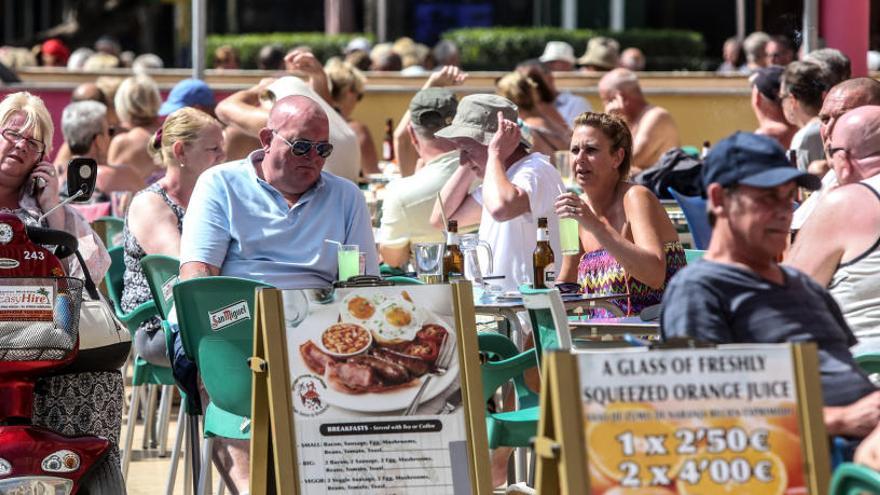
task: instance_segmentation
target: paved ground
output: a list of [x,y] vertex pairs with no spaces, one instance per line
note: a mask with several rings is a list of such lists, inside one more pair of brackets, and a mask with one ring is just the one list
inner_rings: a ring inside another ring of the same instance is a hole
[[[128,495],[151,495],[164,494],[170,466],[171,450],[175,436],[177,424],[177,406],[172,407],[171,423],[168,429],[168,454],[164,457],[158,457],[158,449],[142,450],[142,441],[144,429],[141,421],[136,425],[133,445],[133,456],[129,468],[129,475],[127,481]],[[179,463],[174,491],[175,495],[184,495],[183,456]],[[215,485],[215,489],[213,493],[217,493],[216,484],[219,478],[215,471],[213,478]],[[127,425],[123,423],[122,428],[123,436]],[[495,494],[503,494],[504,490],[496,490]],[[231,493],[226,489],[225,494]]]

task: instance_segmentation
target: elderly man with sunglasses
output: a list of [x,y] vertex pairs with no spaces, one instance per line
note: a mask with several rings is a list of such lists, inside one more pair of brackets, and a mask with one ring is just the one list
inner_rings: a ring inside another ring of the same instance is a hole
[[356,244],[365,255],[366,274],[378,274],[377,254],[368,210],[363,195],[355,184],[323,170],[325,160],[335,151],[329,141],[329,125],[327,115],[317,102],[305,96],[289,96],[278,100],[272,108],[266,126],[259,131],[260,147],[244,159],[216,166],[201,175],[194,190],[184,222],[181,244],[181,279],[215,275],[228,275],[258,280],[282,288],[314,288],[327,286],[337,279],[337,249],[340,244]]

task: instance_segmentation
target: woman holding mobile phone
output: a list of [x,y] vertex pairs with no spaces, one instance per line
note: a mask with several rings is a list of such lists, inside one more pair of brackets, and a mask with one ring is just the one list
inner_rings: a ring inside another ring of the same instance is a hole
[[[68,232],[77,238],[79,250],[94,282],[99,284],[110,264],[109,255],[97,235],[82,216],[69,206],[60,207],[41,221],[42,215],[59,204],[59,182],[54,166],[45,160],[50,151],[54,130],[51,117],[43,101],[38,97],[26,92],[8,94],[0,103],[0,213],[12,213],[28,225],[35,225]],[[36,389],[33,417],[35,423],[69,435],[94,435],[108,438],[113,445],[109,460],[118,466],[119,458],[117,447],[122,413],[123,389],[122,376],[118,369],[101,370],[100,363],[94,363],[96,371],[83,371],[44,377],[39,380]],[[67,276],[83,279],[84,273],[76,257],[71,256],[62,260]]]

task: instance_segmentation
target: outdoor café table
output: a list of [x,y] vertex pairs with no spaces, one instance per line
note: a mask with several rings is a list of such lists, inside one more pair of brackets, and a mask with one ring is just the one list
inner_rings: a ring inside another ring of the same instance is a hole
[[659,335],[659,321],[645,321],[636,315],[628,317],[588,319],[569,322],[573,339],[596,339],[604,336],[621,337],[627,334],[637,337],[646,337],[650,339],[656,339]]
[[[512,297],[490,298],[482,295],[481,291],[475,291],[475,314],[500,317],[507,321],[510,326],[510,335],[521,350],[522,344],[523,329],[516,313],[526,311],[522,297]],[[589,294],[563,294],[562,298],[564,307],[568,311],[578,308],[591,309],[603,308],[617,316],[623,316],[622,311],[615,305],[611,303],[612,300],[626,297],[626,294],[599,295]]]

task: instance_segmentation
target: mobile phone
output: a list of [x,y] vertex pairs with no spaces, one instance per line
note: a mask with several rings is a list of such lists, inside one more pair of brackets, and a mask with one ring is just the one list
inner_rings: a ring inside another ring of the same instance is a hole
[[31,196],[36,197],[40,195],[47,184],[45,180],[41,177],[32,177],[30,185],[30,192]]

